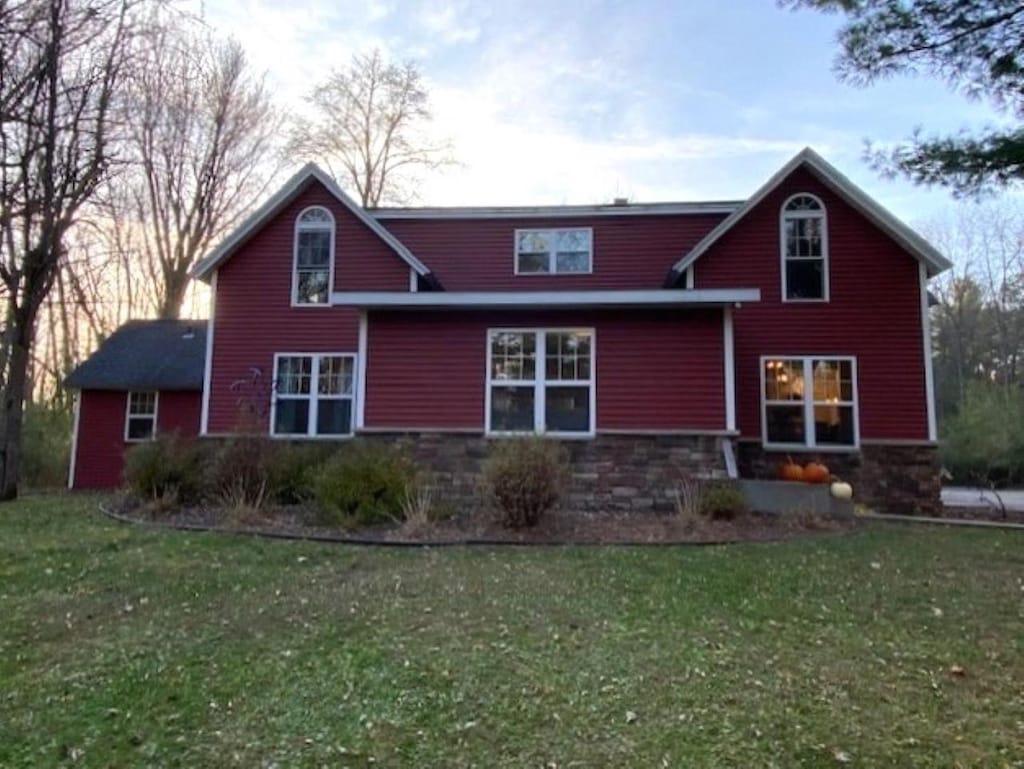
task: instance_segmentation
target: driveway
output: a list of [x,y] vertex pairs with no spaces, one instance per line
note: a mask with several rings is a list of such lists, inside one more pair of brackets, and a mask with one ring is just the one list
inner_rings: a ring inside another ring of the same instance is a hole
[[[944,505],[952,507],[976,507],[988,504],[985,500],[990,500],[997,510],[999,506],[992,491],[966,487],[943,487],[941,497]],[[1008,510],[1024,512],[1024,489],[999,490],[999,495]]]

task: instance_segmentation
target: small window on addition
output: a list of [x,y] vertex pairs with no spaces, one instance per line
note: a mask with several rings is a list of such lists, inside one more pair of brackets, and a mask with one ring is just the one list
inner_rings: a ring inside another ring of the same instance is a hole
[[129,442],[136,442],[152,440],[156,433],[156,425],[158,394],[154,392],[128,392],[125,432],[125,440]]
[[588,228],[574,228],[572,229],[554,229],[516,230],[516,238],[515,273],[519,275],[562,274],[584,274],[592,272],[592,230]]

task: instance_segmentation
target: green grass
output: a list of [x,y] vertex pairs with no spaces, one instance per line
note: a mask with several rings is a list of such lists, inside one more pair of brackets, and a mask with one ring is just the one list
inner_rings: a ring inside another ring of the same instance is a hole
[[35,497],[0,507],[0,766],[179,767],[565,767],[1024,766],[1024,537],[1022,533],[878,525],[847,537],[713,548],[547,548],[388,550],[157,531],[118,525],[94,514],[96,498]]

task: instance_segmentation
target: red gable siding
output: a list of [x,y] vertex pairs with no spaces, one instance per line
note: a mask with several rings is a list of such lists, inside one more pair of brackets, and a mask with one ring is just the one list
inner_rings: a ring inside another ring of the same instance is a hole
[[399,428],[484,429],[487,329],[498,327],[593,327],[595,331],[597,430],[720,430],[724,428],[724,386],[721,313],[716,310],[697,311],[561,312],[397,313],[370,313],[368,331],[367,397],[365,419],[367,428]]
[[[124,440],[127,392],[122,391],[84,390],[81,394],[79,414],[73,489],[99,489],[116,487],[122,484],[125,452],[129,446]],[[202,394],[197,391],[160,391],[158,398],[158,433],[176,433],[182,436],[196,436],[199,431],[199,418]]]
[[[659,289],[674,263],[725,217],[717,214],[683,214],[534,219],[396,220],[380,219],[381,223],[431,269],[448,291],[622,289]],[[514,275],[514,233],[517,228],[569,228],[593,227],[593,273],[586,275]]]
[[[738,426],[743,436],[760,438],[760,355],[850,354],[857,357],[861,439],[928,439],[920,304],[918,262],[805,169],[798,169],[693,265],[696,288],[760,287],[762,300],[735,311],[735,336]],[[821,198],[826,207],[829,251],[830,297],[829,303],[785,303],[781,302],[779,212],[785,199],[798,192],[810,192]]]
[[[315,307],[291,307],[294,224],[299,213],[310,205],[323,205],[332,211],[336,224],[336,270],[335,285],[336,289],[407,291],[409,287],[409,266],[320,184],[313,184],[241,248],[217,273],[217,293],[213,327],[214,350],[208,431],[229,432],[237,426],[240,399],[266,400],[269,394],[257,395],[268,387],[273,377],[273,353],[278,352],[356,352],[358,317],[354,309]],[[261,386],[232,391],[232,383],[252,381],[254,367],[261,372]]]

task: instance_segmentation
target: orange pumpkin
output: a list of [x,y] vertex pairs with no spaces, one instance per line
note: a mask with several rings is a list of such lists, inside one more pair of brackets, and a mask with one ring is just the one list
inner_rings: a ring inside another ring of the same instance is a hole
[[804,468],[790,460],[780,467],[780,477],[782,480],[799,482],[805,480],[805,473]]
[[818,462],[808,462],[803,469],[803,480],[808,483],[817,484],[827,483],[831,476],[829,470],[825,465]]

